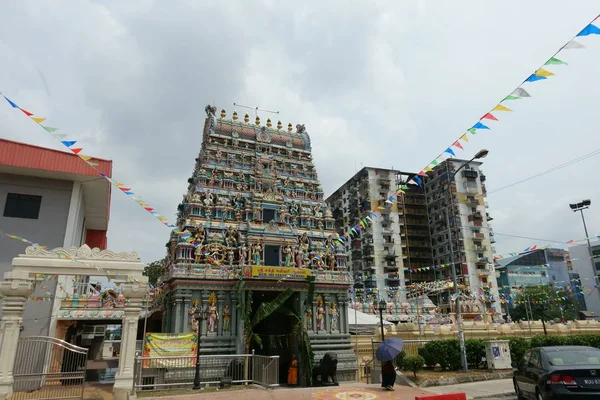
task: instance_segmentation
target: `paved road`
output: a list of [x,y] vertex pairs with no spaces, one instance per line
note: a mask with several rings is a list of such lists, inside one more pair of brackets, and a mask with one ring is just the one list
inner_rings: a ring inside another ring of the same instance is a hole
[[470,400],[475,398],[489,400],[497,397],[502,398],[505,400],[509,399],[514,400],[517,396],[509,397],[500,396],[500,394],[514,394],[512,379],[503,379],[499,380],[494,380],[468,383],[425,388],[425,390],[440,394],[444,393],[465,392]]

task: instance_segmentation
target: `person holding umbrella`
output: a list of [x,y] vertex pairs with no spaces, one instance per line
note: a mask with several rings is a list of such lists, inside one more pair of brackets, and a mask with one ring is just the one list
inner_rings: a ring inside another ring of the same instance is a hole
[[399,355],[402,350],[403,344],[402,340],[398,338],[388,338],[380,344],[376,352],[376,359],[382,362],[382,372],[381,387],[387,390],[394,390],[393,388],[396,378],[396,369],[393,360]]

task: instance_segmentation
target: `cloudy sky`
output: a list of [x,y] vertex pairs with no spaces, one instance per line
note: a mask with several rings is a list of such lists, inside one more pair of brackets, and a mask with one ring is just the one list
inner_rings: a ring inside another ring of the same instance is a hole
[[[205,104],[211,103],[232,113],[234,102],[279,111],[283,124],[303,122],[311,136],[315,161],[326,193],[331,193],[363,165],[419,171],[559,49],[600,12],[598,1],[514,0],[496,2],[476,0],[328,1],[279,2],[270,0],[215,1],[23,0],[0,3],[0,90],[22,106],[48,118],[48,122],[81,143],[88,154],[114,160],[114,178],[126,183],[172,221],[200,147]],[[499,114],[500,122],[490,122],[493,131],[478,133],[458,156],[468,158],[483,147],[491,150],[483,165],[491,191],[600,149],[598,130],[600,35],[580,39],[587,49],[563,51],[558,57],[570,65],[549,67],[557,76],[526,86],[533,98],[512,102],[513,114]],[[569,210],[568,203],[590,197],[593,204],[587,215],[590,234],[600,232],[599,155],[525,183],[490,194],[488,201],[497,238],[497,252],[502,254],[538,244],[584,237],[580,219]],[[109,246],[115,251],[136,251],[147,262],[163,257],[169,230],[121,193],[113,193]],[[61,145],[7,105],[0,107],[0,137],[55,148]],[[499,234],[538,238],[543,240],[522,239]]]

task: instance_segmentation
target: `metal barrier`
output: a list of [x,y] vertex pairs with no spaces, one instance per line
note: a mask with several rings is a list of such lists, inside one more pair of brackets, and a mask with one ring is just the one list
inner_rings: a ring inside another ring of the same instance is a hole
[[[403,340],[403,345],[402,349],[406,355],[418,355],[418,350],[431,340]],[[375,359],[375,353],[381,342],[380,341],[376,341],[371,338],[372,350],[372,358]]]
[[252,370],[253,382],[265,387],[274,387],[279,385],[279,356],[270,356],[252,355]]
[[41,400],[64,399],[82,399],[84,393],[87,357],[87,349],[75,346],[65,341],[49,337],[36,336],[19,339],[15,360],[13,376],[14,380],[12,400],[25,400],[32,399]]
[[[255,383],[265,387],[277,386],[279,378],[279,356],[268,357],[251,354],[244,354],[240,355],[200,355],[200,381],[201,385],[220,384],[223,379],[231,379],[231,384],[242,384]],[[182,357],[143,357],[136,354],[135,369],[134,390],[143,390],[188,389],[193,385],[195,374],[196,356]]]

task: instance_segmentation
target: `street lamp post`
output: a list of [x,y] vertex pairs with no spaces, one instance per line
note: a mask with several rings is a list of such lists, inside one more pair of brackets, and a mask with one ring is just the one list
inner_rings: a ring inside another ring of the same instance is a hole
[[569,205],[572,211],[575,212],[579,211],[581,214],[583,224],[587,242],[591,265],[592,265],[592,271],[594,276],[597,275],[594,261],[593,252],[590,241],[586,223],[584,215],[583,210],[589,208],[591,204],[591,200],[587,199],[580,202],[574,203]]
[[194,315],[195,320],[196,318],[198,328],[197,335],[197,349],[195,369],[195,374],[194,379],[193,390],[197,390],[201,389],[200,370],[200,341],[202,322],[203,320],[207,319],[208,313],[207,309],[203,310],[197,309]]
[[385,300],[381,299],[378,304],[378,308],[380,316],[380,320],[381,330],[382,341],[385,340],[384,326],[383,323],[383,312],[386,308],[387,304],[386,304]]
[[[450,224],[449,213],[448,208],[446,208],[446,220],[450,254],[451,274],[453,285],[455,308],[455,312],[457,324],[458,335],[461,357],[462,368],[464,372],[468,372],[468,365],[467,360],[462,318],[460,306],[460,296],[458,287],[458,283],[456,271],[456,265],[454,257],[454,252],[452,240],[452,232]],[[449,176],[448,181],[451,182],[452,180],[460,170],[474,160],[483,158],[487,156],[489,152],[485,149],[482,149],[471,159],[463,164]],[[450,192],[450,207],[453,207],[452,196]]]

